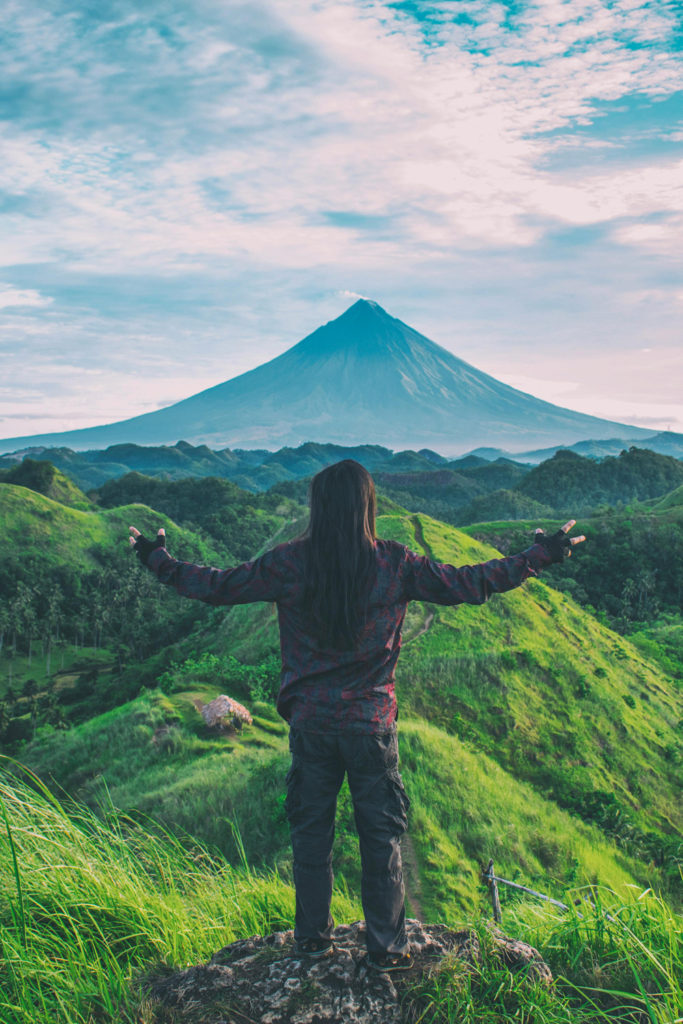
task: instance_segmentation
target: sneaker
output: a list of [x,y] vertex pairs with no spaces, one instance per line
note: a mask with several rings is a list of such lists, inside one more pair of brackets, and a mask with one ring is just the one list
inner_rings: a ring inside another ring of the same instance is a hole
[[373,970],[379,972],[394,972],[410,970],[414,964],[414,960],[412,952],[408,951],[402,954],[388,954],[367,953],[367,962],[369,967]]
[[295,952],[308,958],[315,959],[320,959],[332,956],[334,952],[334,945],[332,939],[320,940],[307,938],[295,941]]

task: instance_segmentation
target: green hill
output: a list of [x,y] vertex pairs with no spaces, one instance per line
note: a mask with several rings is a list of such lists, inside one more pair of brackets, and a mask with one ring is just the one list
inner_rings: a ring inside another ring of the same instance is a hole
[[10,484],[28,488],[65,505],[77,508],[86,509],[90,507],[90,503],[83,492],[77,487],[67,475],[49,462],[32,460],[26,457],[22,462],[5,470],[0,470],[0,484]]
[[632,447],[618,456],[608,456],[599,463],[570,451],[559,451],[552,457],[531,470],[517,485],[515,489],[535,500],[561,511],[567,510],[575,515],[593,510],[596,506],[623,504],[658,497],[683,484],[683,462],[671,456],[658,454],[641,448]]
[[[277,868],[286,878],[292,877],[289,836],[283,808],[284,780],[289,762],[285,724],[273,720],[267,706],[252,703],[256,724],[234,737],[208,731],[194,706],[197,700],[209,701],[220,689],[198,681],[192,689],[171,695],[150,693],[61,735],[44,737],[24,749],[22,759],[41,775],[94,808],[110,803],[132,815],[143,814],[175,831],[192,835],[220,849],[233,863],[239,863],[244,849],[249,864]],[[475,912],[481,898],[480,865],[492,856],[502,873],[562,892],[568,884],[665,884],[664,873],[621,848],[595,826],[578,821],[483,753],[476,746],[414,716],[402,723],[400,738],[403,777],[412,801],[408,854],[407,881],[412,910],[431,919],[455,923],[461,914]],[[358,853],[349,794],[344,788],[340,802],[334,866],[336,875],[357,895],[360,891]]]
[[[183,550],[189,559],[209,564],[234,563],[239,559],[206,531],[178,526],[167,516],[138,503],[105,510],[71,508],[23,486],[5,483],[0,484],[0,526],[6,546],[0,565],[0,741],[11,748],[32,735],[42,722],[61,728],[128,699],[163,670],[175,645],[184,640],[197,622],[212,623],[216,613],[206,606],[188,601],[181,605],[138,565],[126,542],[131,523],[152,536],[164,525],[169,543]],[[287,521],[275,512],[264,515],[258,511],[252,522],[252,536],[262,543]]]
[[[683,815],[678,795],[680,783],[680,694],[670,678],[626,639],[608,630],[571,600],[535,579],[510,594],[494,596],[485,607],[409,607],[397,677],[399,700],[403,715],[409,711],[478,746],[518,779],[527,781],[561,806],[599,824],[606,834],[627,839],[647,857],[671,861]],[[449,526],[420,515],[393,514],[378,519],[379,532],[446,562],[465,564],[496,557],[497,552]],[[246,663],[256,663],[278,650],[277,622],[268,609],[257,605],[231,608],[211,641],[212,649],[230,653]]]
[[[472,743],[560,805],[598,823],[609,834],[632,833],[633,845],[659,842],[663,850],[681,820],[681,807],[673,797],[679,781],[680,743],[676,730],[681,717],[680,698],[669,679],[628,642],[606,629],[567,598],[534,580],[511,594],[494,597],[486,606],[451,608],[412,606],[406,621],[405,649],[399,663],[398,686],[402,707]],[[170,551],[183,558],[214,563],[216,552],[194,534],[140,505],[93,512],[73,510],[20,487],[5,485],[0,488],[0,519],[13,552],[3,565],[0,593],[11,593],[11,585],[37,588],[33,600],[39,622],[48,616],[49,589],[57,578],[62,582],[64,630],[72,629],[79,616],[91,624],[94,608],[103,618],[101,646],[118,649],[118,665],[110,665],[105,707],[112,705],[115,678],[123,660],[132,686],[137,663],[174,643],[177,658],[205,650],[255,665],[279,651],[276,621],[270,607],[259,605],[217,610],[181,600],[132,564],[124,542],[130,520],[152,534],[161,524],[167,527]],[[455,529],[430,518],[393,511],[378,520],[379,531],[439,559],[457,564],[495,558],[496,552]],[[169,652],[137,675],[150,683],[169,662]],[[267,525],[280,522],[279,540],[300,528],[272,514]],[[82,710],[97,710],[97,685]],[[191,636],[189,630],[204,622],[208,631]],[[32,697],[27,693],[22,711],[28,716]],[[651,831],[659,840],[645,838]]]
[[681,485],[652,504],[653,511],[660,512],[674,509],[683,510],[683,485]]

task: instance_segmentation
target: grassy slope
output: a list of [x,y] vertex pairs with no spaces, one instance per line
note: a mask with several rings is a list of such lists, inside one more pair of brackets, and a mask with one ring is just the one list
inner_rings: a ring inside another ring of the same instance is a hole
[[[258,705],[255,725],[236,738],[208,733],[193,706],[196,699],[209,700],[217,691],[204,685],[180,694],[151,693],[65,733],[48,735],[27,748],[22,756],[40,775],[94,807],[106,810],[110,804],[202,839],[239,864],[241,852],[237,829],[250,864],[275,866],[289,878],[290,866],[289,837],[283,808],[284,778],[289,763],[285,725],[265,717],[270,711]],[[616,849],[594,826],[585,826],[468,744],[419,719],[404,721],[400,733],[402,772],[412,801],[410,834],[417,861],[408,871],[409,898],[426,918],[456,923],[462,913],[474,911],[481,897],[479,866],[491,856],[507,877],[526,879],[559,894],[571,883],[621,884],[627,882],[658,885],[658,875]],[[335,852],[335,871],[354,892],[359,893],[358,853],[349,793],[344,786],[338,812],[338,837]]]
[[211,557],[213,550],[190,531],[180,528],[167,517],[143,505],[128,505],[109,510],[84,511],[67,507],[59,502],[21,486],[4,484],[0,488],[0,529],[4,541],[11,549],[44,559],[47,565],[70,563],[89,569],[98,567],[97,550],[103,548],[127,553],[128,526],[135,525],[143,532],[153,535],[162,526],[166,529],[170,544],[175,542],[197,551],[197,556]]
[[29,488],[65,505],[84,510],[91,508],[92,504],[83,492],[74,483],[70,478],[50,463],[26,459],[6,470],[0,470],[0,483],[4,483]]
[[[221,562],[211,542],[192,531],[179,526],[166,516],[143,505],[133,504],[108,510],[92,509],[87,511],[71,508],[23,486],[0,484],[0,533],[10,555],[19,559],[26,572],[43,577],[65,565],[84,574],[102,571],[103,564],[113,561],[134,564],[135,559],[128,549],[128,527],[133,524],[150,537],[161,527],[166,529],[169,547],[181,550],[186,558],[211,564]],[[14,691],[20,690],[27,678],[36,678],[41,686],[47,670],[45,659],[36,643],[31,665],[21,650],[12,658],[11,669],[9,663],[9,648],[6,642],[0,654],[0,697],[5,690],[11,674]],[[52,657],[51,672],[62,669],[67,677],[72,670],[77,673],[96,664],[106,664],[108,659],[106,648],[99,651],[63,643],[58,656]],[[163,599],[174,599],[175,595],[163,592]],[[190,609],[186,607],[181,610],[185,618]],[[204,614],[212,614],[205,607]]]
[[[157,976],[201,962],[227,942],[292,926],[294,892],[278,876],[230,866],[197,844],[157,834],[110,810],[103,820],[74,804],[61,805],[38,783],[33,789],[0,771],[0,805],[5,827],[0,832],[0,943],[4,981],[0,989],[0,1016],[5,1024],[34,1024],[35,1020],[64,1024],[151,1024],[159,1019],[142,992],[151,973]],[[506,1024],[519,1020],[547,1024],[594,1024],[618,1020],[625,1024],[672,1022],[681,1006],[681,924],[655,894],[621,887],[620,893],[591,890],[598,905],[560,916],[551,908],[526,904],[506,909],[506,931],[532,942],[551,964],[557,982],[548,988],[534,984],[523,971],[512,975],[498,959],[488,955],[491,940],[483,921],[475,922],[485,956],[474,970],[444,960],[436,970],[402,990],[402,1005],[410,1021]],[[355,920],[361,914],[358,904],[336,892],[332,909],[337,920]],[[183,1020],[212,1019],[227,1008],[223,1005],[182,1007]],[[177,1020],[177,1013],[169,1012],[163,1020]]]
[[[551,767],[557,776],[612,788],[656,826],[676,811],[663,760],[655,747],[672,739],[667,730],[675,702],[660,678],[622,639],[604,629],[567,599],[533,580],[518,592],[495,598],[484,608],[409,608],[400,675],[404,772],[413,800],[412,831],[418,862],[414,887],[425,910],[445,918],[477,901],[477,864],[492,854],[505,872],[542,884],[554,879],[561,885],[579,879],[615,884],[628,877],[657,883],[657,873],[623,856],[615,847],[521,782],[525,777],[538,786]],[[58,762],[60,781],[92,801],[105,778],[115,805],[139,809],[215,844],[235,857],[234,822],[240,826],[250,859],[287,867],[288,847],[282,804],[282,781],[287,763],[284,736],[260,731],[236,744],[198,736],[191,701],[216,695],[204,689],[157,699],[148,709],[131,705],[26,753],[41,771]],[[496,555],[462,533],[424,517],[394,513],[379,520],[381,533],[446,561],[473,562]],[[255,604],[231,609],[207,645],[254,662],[278,648],[274,609]],[[340,804],[340,830],[336,866],[353,887],[359,882],[348,794]],[[404,721],[407,709],[466,739],[466,743],[417,719]],[[621,698],[632,691],[650,696],[632,709]],[[176,732],[158,744],[154,736],[167,725]],[[485,749],[510,770],[506,771],[473,749]],[[629,729],[634,733],[628,749],[619,740]],[[576,696],[587,678],[591,683],[588,695]],[[639,802],[630,788],[638,782]]]
[[[681,713],[680,699],[666,677],[623,638],[601,626],[572,601],[534,579],[512,593],[496,596],[484,607],[438,608],[432,629],[404,654],[401,665],[401,691],[413,706],[447,728],[476,737],[519,776],[536,782],[559,771],[570,781],[613,792],[651,827],[681,827],[683,810],[676,796],[680,779],[670,758]],[[461,564],[496,556],[496,552],[439,523],[420,517],[425,544],[436,558]]]
[[[486,607],[449,609],[410,606],[400,671],[402,771],[413,802],[410,818],[415,862],[408,867],[409,903],[428,917],[456,923],[482,903],[478,864],[493,855],[498,871],[560,896],[568,883],[659,884],[659,871],[627,856],[597,830],[562,811],[540,791],[538,776],[554,764],[559,774],[616,787],[644,819],[658,825],[662,814],[676,815],[675,796],[660,749],[676,702],[659,675],[625,641],[601,627],[566,599],[534,580],[519,591],[493,600]],[[106,812],[112,803],[207,839],[238,860],[234,824],[241,829],[248,858],[255,862],[278,865],[287,875],[289,853],[283,807],[283,777],[288,761],[284,728],[263,707],[255,728],[235,740],[207,735],[192,705],[196,698],[207,700],[217,691],[199,687],[170,697],[155,692],[64,733],[46,733],[22,753],[24,759]],[[88,545],[119,541],[130,519],[150,531],[164,520],[150,509],[118,509],[104,516],[66,510],[73,522],[39,501],[31,536],[57,558],[71,555],[90,568]],[[380,519],[380,532],[444,560],[470,563],[495,554],[459,532],[427,518],[395,513]],[[272,609],[252,605],[230,610],[215,635],[195,640],[198,649],[230,650],[254,661],[277,647],[277,628]],[[358,890],[358,857],[348,794],[343,790],[338,816],[339,830],[334,867],[354,892]],[[53,1019],[79,1020],[88,1005],[102,1005],[102,996],[90,986],[70,996],[81,969],[73,958],[75,974],[62,980],[65,1009]],[[198,953],[175,945],[167,955],[173,963]],[[256,899],[271,907],[267,884],[252,885]],[[138,962],[149,961],[162,946],[151,941]],[[100,992],[113,983],[106,964],[97,985]],[[191,537],[178,534],[178,552],[185,558]],[[127,988],[127,973],[114,981],[121,993]],[[623,703],[627,692],[635,697],[635,709]],[[278,894],[272,905],[281,916],[282,897]],[[337,907],[343,916],[352,906],[341,900]],[[651,742],[651,760],[642,763]],[[155,916],[150,934],[161,925]],[[76,526],[79,539],[67,536]],[[44,957],[55,958],[52,945]]]
[[[572,601],[535,579],[514,592],[494,596],[483,608],[462,605],[455,608],[412,606],[397,676],[400,705],[451,732],[472,741],[517,775],[548,791],[561,787],[614,792],[622,805],[629,808],[645,828],[671,830],[683,824],[683,808],[676,797],[681,783],[675,755],[680,746],[677,730],[682,713],[680,697],[667,677],[630,642],[604,627]],[[497,556],[497,552],[458,530],[421,515],[396,514],[379,518],[378,532],[446,562],[469,564]],[[212,642],[245,661],[253,662],[278,649],[277,624],[273,611],[256,605],[231,609]],[[431,611],[435,616],[429,629],[419,634]]]

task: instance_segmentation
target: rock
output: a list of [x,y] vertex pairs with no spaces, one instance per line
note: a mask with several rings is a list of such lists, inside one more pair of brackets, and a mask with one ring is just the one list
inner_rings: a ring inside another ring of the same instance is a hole
[[[416,965],[408,972],[398,974],[378,973],[366,967],[364,922],[339,926],[334,930],[335,956],[317,961],[296,955],[291,930],[235,942],[218,951],[206,965],[192,967],[151,983],[146,1019],[155,1024],[344,1024],[401,1024],[401,993],[447,957],[454,957],[474,965],[481,960],[479,939],[473,930],[454,931],[443,925],[424,925],[415,919],[407,921],[407,931]],[[550,971],[536,950],[491,928],[491,937],[503,960],[511,969],[527,968],[529,974],[547,984],[553,979]]]
[[220,695],[207,704],[202,704],[199,710],[207,725],[212,727],[229,725],[239,729],[244,724],[252,724],[252,717],[249,711],[242,705],[233,699],[225,695]]

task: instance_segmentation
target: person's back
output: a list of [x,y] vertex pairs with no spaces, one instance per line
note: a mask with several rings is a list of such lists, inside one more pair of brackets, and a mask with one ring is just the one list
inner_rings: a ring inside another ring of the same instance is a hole
[[[281,686],[277,705],[279,713],[293,726],[326,733],[337,727],[342,731],[375,732],[389,728],[396,718],[395,670],[401,646],[402,630],[408,601],[421,600],[439,604],[483,603],[492,592],[510,589],[540,569],[540,558],[524,554],[478,566],[456,568],[431,561],[395,541],[375,539],[373,565],[365,601],[363,621],[352,647],[336,648],[320,641],[307,601],[306,549],[310,541],[306,537],[274,548],[259,559],[259,569],[269,581],[266,599],[277,602],[282,662]],[[246,589],[239,589],[235,574],[223,580],[233,604],[252,596],[258,583],[252,577]],[[217,591],[214,601],[219,604],[222,596]]]

